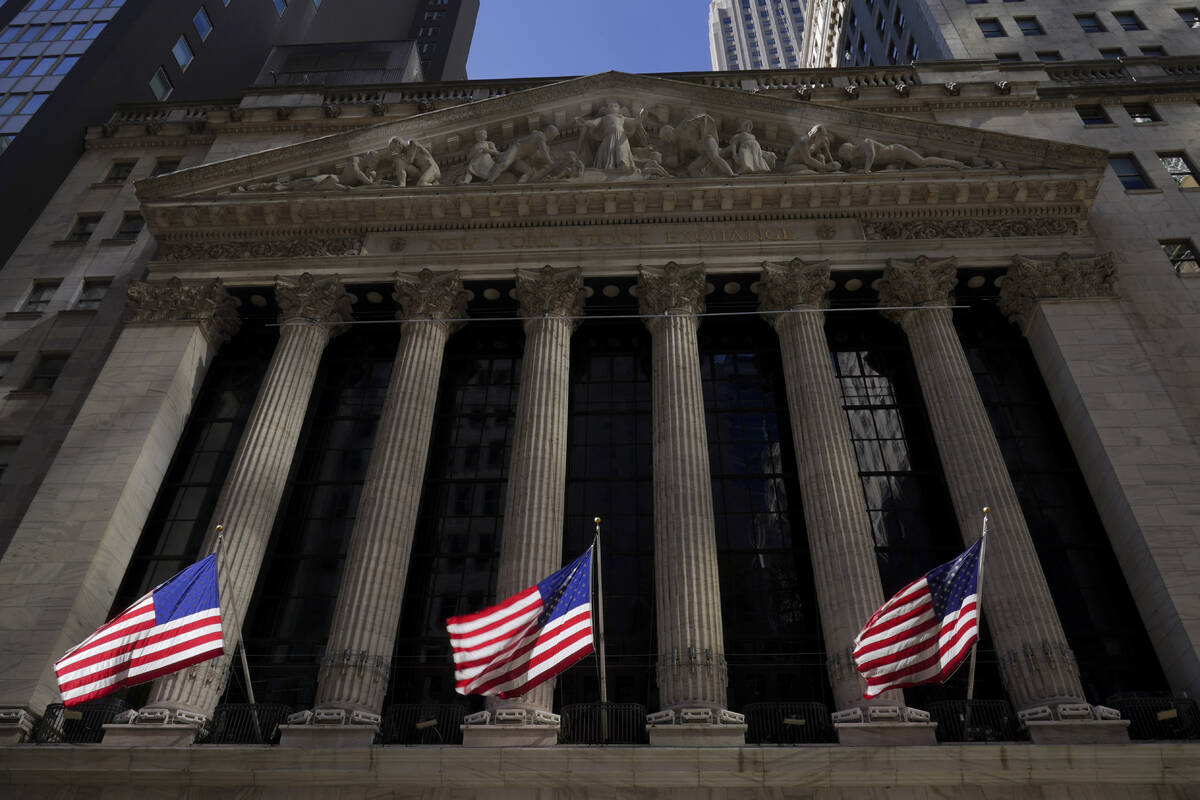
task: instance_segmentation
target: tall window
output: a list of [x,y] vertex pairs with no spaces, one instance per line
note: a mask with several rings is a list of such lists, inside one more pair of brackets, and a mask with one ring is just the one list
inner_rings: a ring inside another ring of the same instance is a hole
[[49,392],[52,388],[61,374],[68,360],[69,356],[65,354],[43,354],[38,361],[24,388],[26,391]]
[[1188,7],[1184,8],[1177,8],[1176,12],[1184,23],[1191,28],[1200,28],[1200,10],[1196,7]]
[[67,241],[83,243],[88,241],[99,225],[102,218],[101,214],[80,214],[76,219],[74,224],[70,232],[67,237]]
[[1153,188],[1134,155],[1128,154],[1110,156],[1109,161],[1110,166],[1126,190],[1141,190]]
[[185,37],[181,35],[172,48],[172,53],[181,70],[186,70],[192,61],[194,57],[193,53]]
[[1176,151],[1157,154],[1166,170],[1181,188],[1195,188],[1200,187],[1200,177],[1189,157],[1183,151]]
[[1131,119],[1134,124],[1143,124],[1161,121],[1161,117],[1150,103],[1129,103],[1124,106]]
[[1159,241],[1160,246],[1177,274],[1200,274],[1200,261],[1198,261],[1196,248],[1190,239],[1170,239]]
[[1076,14],[1075,18],[1085,33],[1096,33],[1105,32],[1106,29],[1095,13],[1086,13],[1084,14]]
[[[450,338],[447,347],[430,452],[414,540],[389,689],[391,703],[463,702],[455,690],[444,620],[449,616],[478,610],[494,602],[503,501],[520,374],[523,336],[518,323],[506,321],[497,323],[473,322]],[[479,708],[483,701],[474,697],[470,702]]]
[[202,42],[206,40],[213,28],[212,24],[204,8],[202,6],[193,17],[193,25],[197,34]]
[[1017,24],[1019,28],[1025,36],[1040,36],[1046,33],[1036,17],[1017,17],[1013,19]]
[[136,164],[136,160],[121,160],[113,163],[105,177],[103,182],[121,184],[128,180]]
[[282,16],[286,10],[288,4],[286,0],[273,0],[274,6],[279,16]]
[[1119,26],[1126,31],[1144,30],[1145,26],[1135,12],[1131,11],[1113,11],[1113,16]]
[[1007,36],[1000,21],[995,18],[984,18],[976,20],[978,25],[985,38],[1001,38]]
[[35,281],[21,308],[22,312],[45,312],[62,281],[56,280],[49,280]]
[[90,278],[85,280],[74,305],[75,309],[97,309],[107,292],[112,280],[108,278]]
[[174,88],[164,69],[160,66],[152,77],[149,85],[156,99],[161,102],[169,98]]

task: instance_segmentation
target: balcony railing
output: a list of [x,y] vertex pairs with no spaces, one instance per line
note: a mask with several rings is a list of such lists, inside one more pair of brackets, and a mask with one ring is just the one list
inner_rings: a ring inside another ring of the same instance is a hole
[[747,727],[746,740],[748,744],[789,745],[827,743],[836,741],[828,707],[821,702],[785,702],[781,703],[761,702],[747,705],[744,711]]
[[69,709],[60,703],[54,703],[47,706],[43,715],[33,729],[32,740],[38,743],[99,743],[104,735],[103,725],[113,722],[113,718],[127,708],[125,701],[118,699],[100,699],[81,704]]
[[1190,740],[1200,738],[1200,712],[1192,698],[1115,696],[1108,699],[1106,704],[1120,711],[1123,718],[1130,721],[1129,734],[1132,740]]
[[285,723],[287,716],[293,712],[292,708],[282,704],[261,703],[257,704],[224,704],[217,707],[214,713],[211,726],[206,736],[200,741],[204,744],[276,744],[279,740],[279,726]]
[[930,703],[928,710],[932,720],[937,723],[936,735],[940,742],[981,742],[1016,741],[1026,739],[1026,734],[1011,704],[1005,700],[963,700],[937,701]]
[[385,711],[382,728],[383,744],[412,745],[462,744],[463,739],[461,725],[467,710],[465,706],[458,704],[402,704],[391,706]]
[[561,714],[559,740],[560,744],[580,744],[593,745],[616,744],[644,744],[648,742],[646,727],[646,710],[644,706],[634,703],[583,703],[564,706]]

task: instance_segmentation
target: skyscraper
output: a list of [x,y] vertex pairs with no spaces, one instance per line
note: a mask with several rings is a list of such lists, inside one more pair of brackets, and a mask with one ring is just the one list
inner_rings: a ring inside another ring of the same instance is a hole
[[794,67],[798,65],[804,27],[804,9],[802,0],[711,0],[709,8],[709,43],[713,70],[770,69]]

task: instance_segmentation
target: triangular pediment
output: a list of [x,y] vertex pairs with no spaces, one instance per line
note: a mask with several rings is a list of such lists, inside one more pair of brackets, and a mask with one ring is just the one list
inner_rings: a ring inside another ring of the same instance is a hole
[[742,211],[816,217],[851,208],[870,210],[876,221],[917,205],[925,214],[1053,217],[1072,220],[1068,228],[1085,219],[1107,162],[1105,150],[859,110],[848,103],[831,105],[694,83],[610,71],[389,121],[142,180],[136,187],[152,232],[164,243],[216,236],[251,238],[261,234],[339,237],[387,229],[555,224],[585,224],[680,216],[737,218]]

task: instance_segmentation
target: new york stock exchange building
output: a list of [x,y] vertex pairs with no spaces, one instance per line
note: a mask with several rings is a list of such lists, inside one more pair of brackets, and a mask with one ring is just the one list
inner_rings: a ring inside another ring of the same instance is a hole
[[[1192,197],[1174,185],[1145,197],[1109,169],[1111,150],[1161,147],[1198,116],[1195,79],[1166,69],[1127,79],[1041,65],[936,66],[804,74],[628,75],[414,87],[259,87],[235,102],[123,108],[88,134],[86,153],[3,272],[7,366],[1,435],[9,448],[6,547],[0,566],[0,795],[67,798],[552,797],[1195,797],[1200,776],[1200,549],[1200,326],[1189,259],[1166,247],[1197,228]],[[520,699],[459,696],[444,619],[480,609],[535,583],[588,549],[600,517],[608,704],[603,707],[594,655]],[[62,707],[53,662],[116,612],[218,545],[226,656],[80,707]],[[975,702],[965,705],[966,676],[867,699],[850,655],[858,630],[887,597],[980,537],[983,506],[991,507]],[[1077,105],[1154,101],[1164,125],[1083,132]],[[105,180],[115,164],[132,162],[130,180]]]

